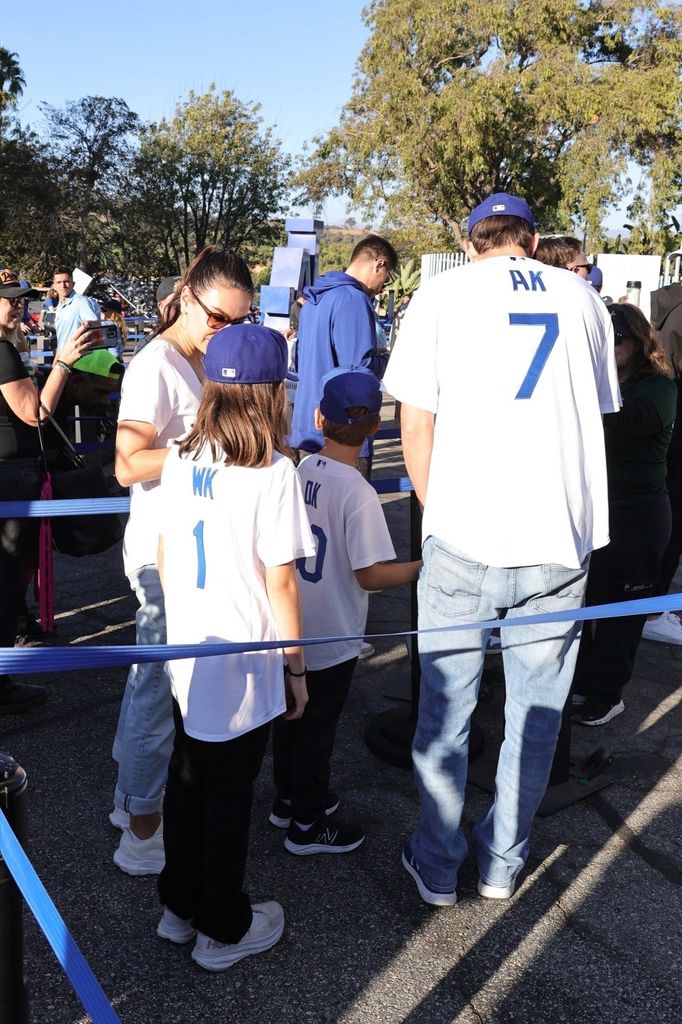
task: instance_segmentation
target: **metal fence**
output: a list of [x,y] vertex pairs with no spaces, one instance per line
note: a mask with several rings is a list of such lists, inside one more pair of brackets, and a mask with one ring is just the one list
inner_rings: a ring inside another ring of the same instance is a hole
[[469,258],[467,254],[463,252],[457,252],[455,253],[436,253],[426,254],[421,257],[421,283],[438,274],[446,270],[456,267],[462,266],[469,262]]

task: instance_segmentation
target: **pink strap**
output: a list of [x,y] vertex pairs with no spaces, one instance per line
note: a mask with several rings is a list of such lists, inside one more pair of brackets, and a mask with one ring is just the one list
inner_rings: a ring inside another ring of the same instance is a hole
[[[54,588],[52,531],[50,518],[43,518],[40,523],[38,553],[38,570],[37,579],[39,614],[42,628],[44,632],[51,632],[54,628]],[[40,496],[41,500],[49,500],[53,498],[51,478],[49,473],[45,473],[42,480]]]

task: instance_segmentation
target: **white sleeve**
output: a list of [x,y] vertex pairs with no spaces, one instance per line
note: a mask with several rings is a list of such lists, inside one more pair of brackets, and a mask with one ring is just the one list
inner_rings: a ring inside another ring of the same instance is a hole
[[622,399],[619,386],[614,347],[614,336],[612,320],[605,305],[601,299],[596,298],[595,302],[601,329],[597,331],[597,340],[592,345],[593,360],[595,367],[595,378],[597,382],[599,404],[601,413],[618,412],[622,406]]
[[256,535],[256,546],[259,558],[266,567],[282,565],[301,557],[314,556],[317,550],[311,531],[298,475],[290,459],[282,457],[270,469],[270,485],[259,505]]
[[378,495],[374,494],[357,506],[347,515],[345,522],[345,533],[346,547],[350,565],[353,570],[366,568],[378,562],[392,561],[396,556],[395,552]]
[[118,421],[134,421],[147,423],[155,427],[157,434],[162,432],[172,417],[176,403],[175,394],[176,388],[172,368],[161,359],[137,357],[130,365],[123,376]]
[[402,402],[433,413],[437,412],[439,391],[437,375],[438,302],[434,301],[433,290],[429,281],[415,293],[405,313],[383,380],[386,390],[395,398]]

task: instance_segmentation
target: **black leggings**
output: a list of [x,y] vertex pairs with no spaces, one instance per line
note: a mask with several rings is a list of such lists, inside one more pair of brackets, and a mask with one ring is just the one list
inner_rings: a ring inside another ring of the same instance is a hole
[[[0,647],[14,647],[18,623],[25,607],[25,591],[35,570],[37,558],[39,519],[35,518],[0,519]],[[32,459],[0,460],[0,500],[35,500],[39,495],[37,460]]]

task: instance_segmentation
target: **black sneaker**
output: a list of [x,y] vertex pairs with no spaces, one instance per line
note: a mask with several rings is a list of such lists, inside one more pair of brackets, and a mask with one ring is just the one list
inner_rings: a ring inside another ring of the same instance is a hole
[[44,687],[35,685],[13,682],[8,676],[0,676],[0,714],[16,714],[26,712],[43,704],[47,699],[47,692]]
[[19,621],[15,641],[15,645],[21,647],[28,646],[41,641],[46,638],[54,635],[53,631],[48,631],[44,632],[40,622],[32,612],[26,612]]
[[321,853],[337,854],[350,852],[358,847],[365,840],[365,835],[361,828],[355,825],[329,820],[322,820],[314,824],[306,830],[301,829],[293,820],[288,829],[284,844],[285,848],[290,852],[297,855],[305,855]]
[[[276,795],[273,800],[272,810],[269,816],[270,823],[279,828],[288,828],[291,821],[291,801],[280,796]],[[339,797],[335,792],[328,791],[325,801],[324,814],[328,816],[332,814],[338,809],[339,803]]]
[[625,706],[622,700],[614,703],[606,699],[592,697],[588,697],[583,705],[573,713],[573,722],[587,726],[600,726],[605,724],[625,710]]

